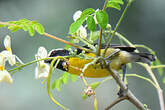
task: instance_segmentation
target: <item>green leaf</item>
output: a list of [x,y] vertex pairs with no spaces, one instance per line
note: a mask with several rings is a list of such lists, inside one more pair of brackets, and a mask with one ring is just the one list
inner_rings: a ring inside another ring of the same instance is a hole
[[9,29],[13,32],[15,32],[19,30],[19,29],[23,29],[19,26],[9,26],[8,29]]
[[19,22],[23,23],[27,23],[25,24],[32,22],[30,20],[23,18],[25,19],[20,19]]
[[123,5],[125,3],[121,0],[111,0],[108,2],[112,1],[110,2],[117,3]]
[[22,28],[25,32],[28,31],[28,26],[29,25],[25,24],[20,25],[22,26]]
[[87,21],[87,25],[89,30],[94,31],[96,30],[96,24],[94,19],[93,16],[88,16]]
[[33,24],[37,24],[39,22],[35,21],[33,21],[29,22],[33,25]]
[[70,26],[69,30],[69,34],[74,34],[79,28],[83,23],[85,21],[85,17],[84,17],[77,19],[77,21],[73,22]]
[[98,23],[102,29],[105,29],[108,23],[108,15],[105,11],[101,10],[97,12],[96,13],[96,18],[98,22]]
[[84,10],[81,15],[80,18],[85,17],[95,12],[95,10],[91,8],[88,8]]
[[14,24],[18,21],[8,21],[8,23]]
[[0,24],[0,28],[5,27],[8,25]]
[[64,72],[62,76],[62,80],[63,84],[67,84],[68,83],[69,73],[68,72]]
[[114,8],[118,10],[122,10],[121,9],[120,5],[123,5],[125,3],[121,0],[112,0],[108,1],[106,8],[107,7]]
[[55,88],[56,84],[56,79],[52,84],[51,86],[52,90]]
[[121,8],[119,4],[114,2],[109,1],[107,4],[107,7],[114,8],[118,10],[121,10]]
[[28,29],[30,36],[34,36],[35,32],[33,27],[31,25],[27,27],[29,28]]
[[44,33],[44,29],[43,25],[39,23],[36,21],[31,21],[31,24],[33,28],[34,29],[40,34],[42,35]]
[[61,89],[62,84],[67,84],[68,83],[69,73],[65,72],[64,71],[63,75],[56,80],[52,83],[52,89],[56,88],[59,92]]
[[76,82],[78,77],[77,75],[72,74],[71,76],[72,82]]
[[102,83],[100,82],[93,82],[95,83],[91,83],[90,85],[93,90],[94,90]]
[[82,99],[84,99],[84,100],[88,98],[88,96],[84,93],[83,92]]
[[83,23],[84,22],[86,17],[94,12],[95,12],[95,10],[91,8],[87,8],[89,9],[85,9],[82,13],[79,19],[78,19],[70,25],[69,32],[69,34],[74,34],[79,28]]
[[56,88],[59,92],[61,90],[62,80],[61,78],[60,78],[56,80]]
[[[157,65],[162,65],[161,61],[157,58],[155,62],[152,64],[156,66]],[[163,68],[157,68],[157,70],[160,76],[164,75],[163,74]]]
[[67,50],[68,49],[72,47],[71,45],[66,44],[64,48],[65,49]]
[[52,84],[52,89],[56,88],[59,92],[61,90],[61,86],[63,82],[62,83],[62,78],[60,77],[59,79],[55,80]]
[[165,85],[165,77],[163,77],[162,81]]
[[42,35],[44,33],[44,29],[43,25],[42,25],[39,23],[35,23],[34,27],[35,25],[35,30],[40,34]]
[[65,49],[67,50],[68,49],[72,47],[71,45],[66,44],[64,48]]

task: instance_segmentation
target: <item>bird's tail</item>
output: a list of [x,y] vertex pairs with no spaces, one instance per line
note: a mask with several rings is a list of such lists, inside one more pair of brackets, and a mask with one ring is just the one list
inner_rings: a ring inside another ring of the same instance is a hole
[[156,56],[152,54],[148,53],[136,53],[132,52],[131,54],[133,55],[135,62],[139,62],[146,63],[150,65],[152,64],[152,62],[156,60]]

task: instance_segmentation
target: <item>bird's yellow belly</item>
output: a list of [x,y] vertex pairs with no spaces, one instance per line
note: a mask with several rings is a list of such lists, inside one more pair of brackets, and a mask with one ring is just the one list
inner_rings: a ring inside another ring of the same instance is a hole
[[[72,74],[80,75],[81,74],[83,67],[84,69],[85,64],[87,64],[91,62],[93,60],[91,59],[82,59],[78,58],[74,57],[76,58],[70,58],[68,64],[69,62],[68,72]],[[106,69],[102,69],[100,65],[101,64],[96,64],[98,65],[92,65],[88,66],[87,70],[86,68],[83,74],[85,77],[94,78],[100,78],[105,77],[110,75],[109,71]],[[119,68],[117,67],[119,67],[117,62],[113,61],[112,61],[110,65],[111,69],[113,69],[118,70]]]

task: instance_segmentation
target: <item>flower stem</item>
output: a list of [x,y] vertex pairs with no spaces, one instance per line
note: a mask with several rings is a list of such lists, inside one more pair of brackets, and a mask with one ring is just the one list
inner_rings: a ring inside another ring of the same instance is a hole
[[[100,31],[99,44],[97,50],[97,56],[100,56],[101,48],[102,36],[102,34],[103,30],[101,28]],[[106,11],[106,7],[108,2],[108,0],[105,0],[104,5],[102,10]]]
[[[136,74],[126,74],[127,77],[136,77],[144,80],[149,82],[151,84],[156,88],[158,89],[155,83],[150,79],[140,75]],[[113,78],[112,77],[111,75],[110,77],[108,77],[105,79],[100,82],[103,83]],[[121,73],[120,76],[122,76]]]
[[[12,69],[8,70],[8,72],[18,71],[24,67],[35,63],[39,61],[45,60],[54,59],[54,57],[50,57],[41,59],[37,60],[34,60],[30,62],[24,64]],[[11,74],[12,75],[15,73]]]
[[127,4],[119,20],[116,25],[114,30],[109,40],[108,41],[108,42],[104,51],[103,56],[105,56],[106,52],[109,47],[112,40],[115,35],[116,32],[120,24],[124,17],[124,15],[125,15],[130,4],[131,3],[127,3]]
[[[47,81],[47,91],[50,98],[53,102],[54,103],[56,104],[65,110],[69,110],[67,108],[62,105],[57,101],[56,101],[52,95],[50,88],[50,81],[53,68],[54,63],[56,62],[55,67],[56,68],[60,60],[61,59],[65,59],[61,56],[57,56],[59,57],[55,57],[52,62],[51,62],[48,76]],[[57,59],[57,63],[56,61]]]
[[[96,52],[96,48],[91,44],[84,40],[80,37],[77,37],[77,39],[78,39],[85,44],[88,45],[89,48],[92,49],[92,52]],[[85,49],[86,49],[86,48],[85,47]],[[89,49],[88,48],[88,50],[89,50]]]
[[151,69],[160,68],[165,68],[165,65],[158,65],[154,66],[151,66]]

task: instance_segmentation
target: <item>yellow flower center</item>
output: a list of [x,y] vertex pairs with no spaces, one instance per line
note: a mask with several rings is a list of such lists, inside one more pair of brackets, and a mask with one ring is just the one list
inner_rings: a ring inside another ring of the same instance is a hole
[[0,71],[3,71],[4,70],[4,66],[2,65],[0,65]]
[[12,51],[10,47],[9,48],[7,45],[6,50],[11,52]]

